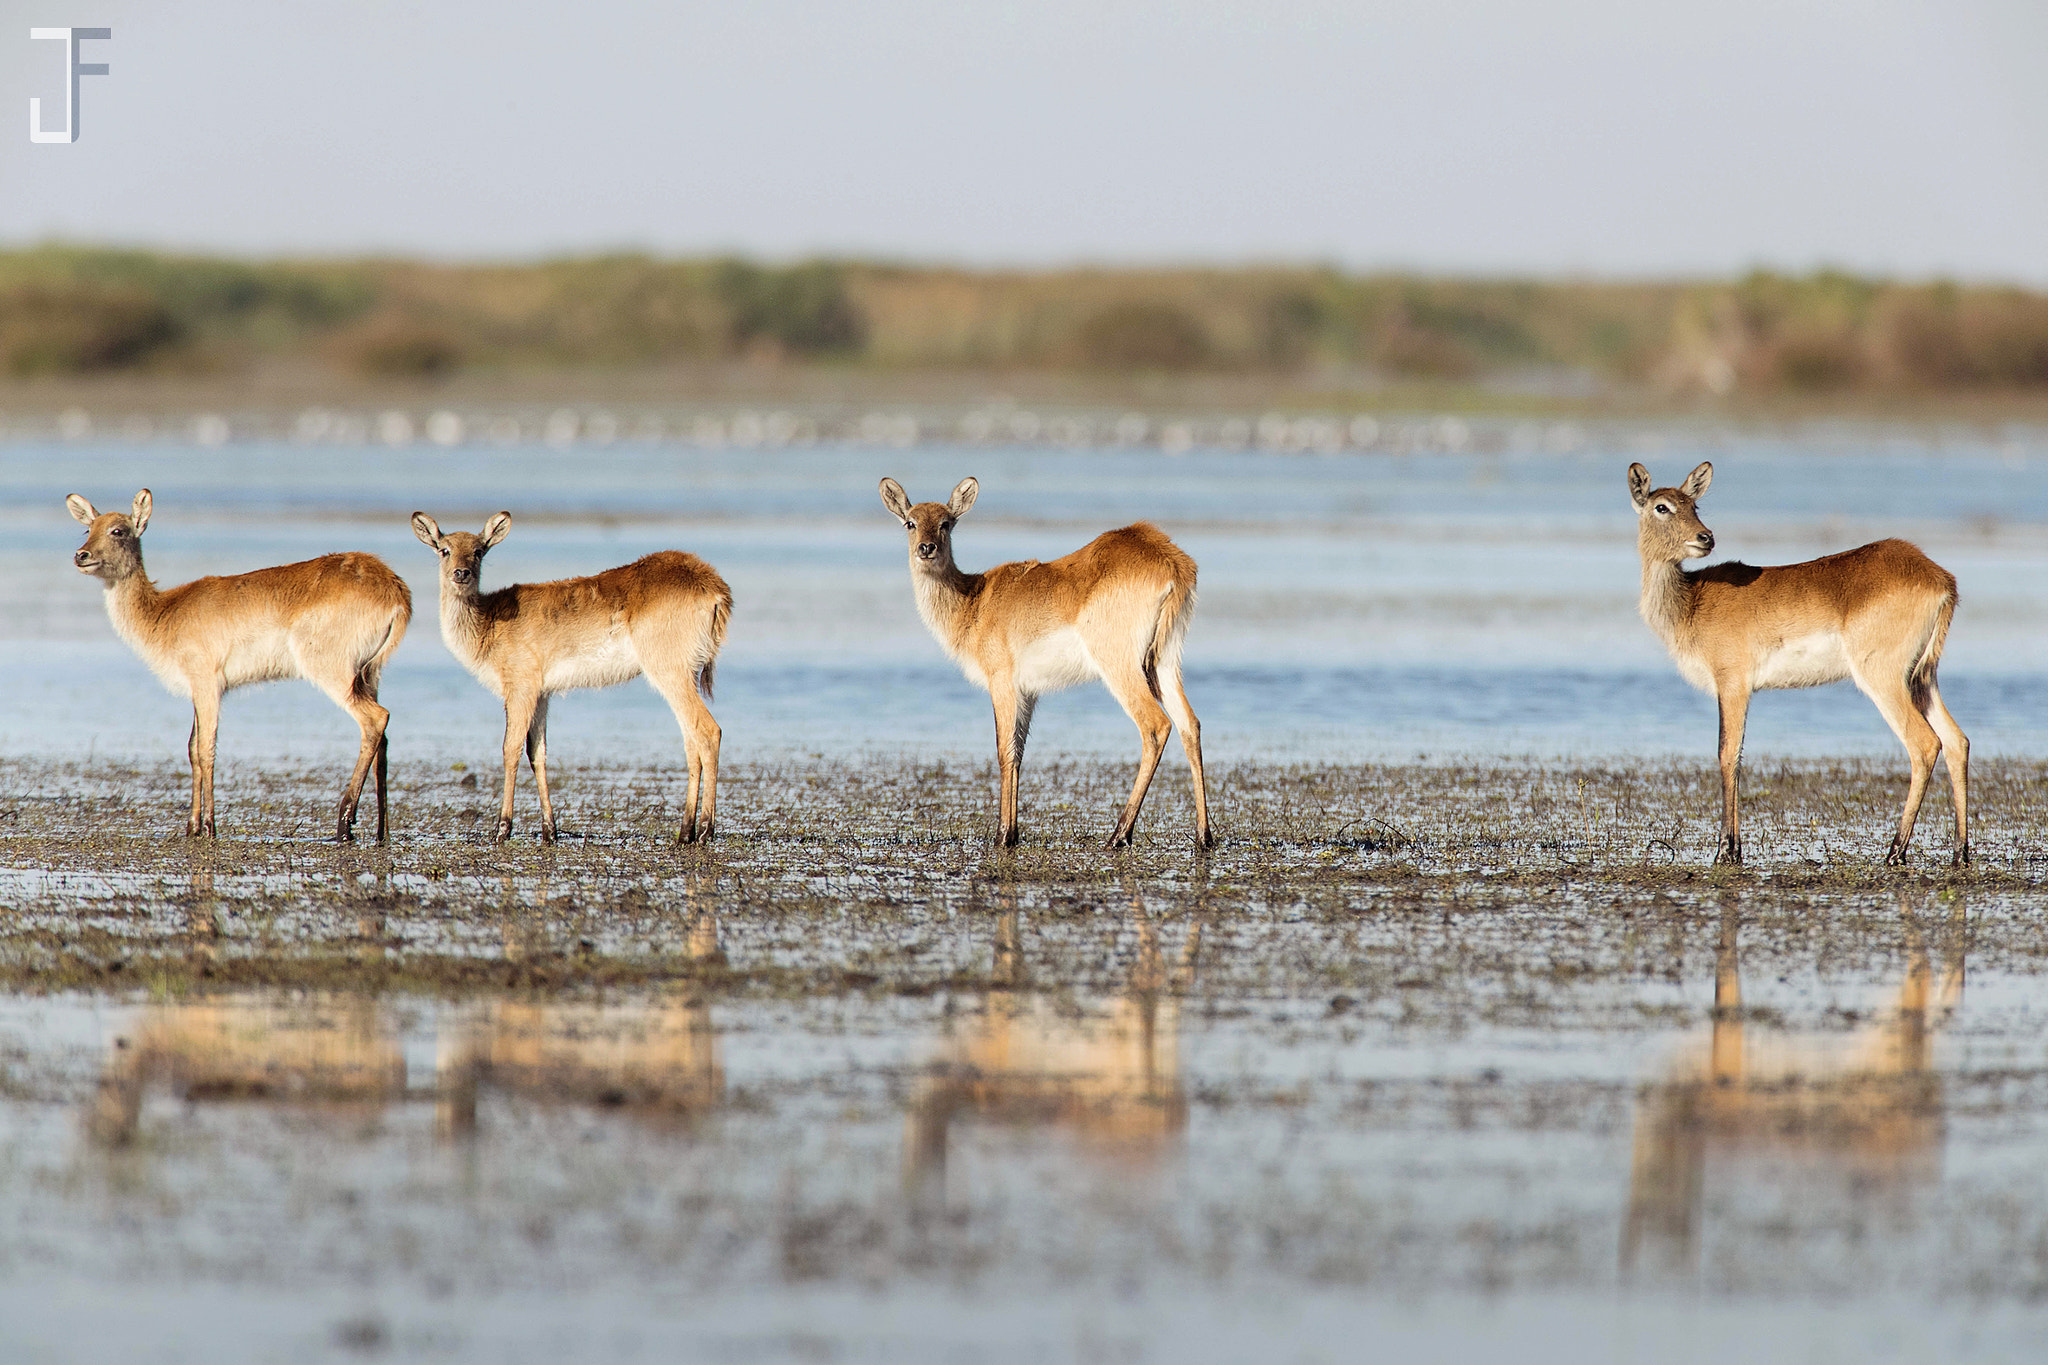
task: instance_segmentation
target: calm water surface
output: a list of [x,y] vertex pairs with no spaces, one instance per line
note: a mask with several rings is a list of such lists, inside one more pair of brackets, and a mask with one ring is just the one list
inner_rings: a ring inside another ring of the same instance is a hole
[[[150,572],[164,584],[350,548],[379,552],[413,584],[418,615],[385,683],[398,754],[479,760],[497,752],[502,719],[438,641],[435,564],[406,524],[416,507],[454,528],[510,507],[516,527],[488,561],[486,585],[586,573],[664,546],[692,549],[722,570],[737,599],[716,705],[732,759],[805,751],[837,756],[892,749],[977,754],[990,742],[986,701],[942,657],[913,610],[901,534],[874,494],[882,473],[933,499],[973,472],[984,492],[956,542],[965,567],[1064,554],[1103,529],[1145,516],[1160,522],[1201,564],[1200,606],[1186,655],[1189,690],[1217,755],[1357,759],[1442,755],[1712,755],[1713,703],[1682,684],[1634,610],[1638,569],[1623,471],[1632,458],[1674,483],[1702,457],[1718,468],[1704,511],[1726,557],[1784,563],[1894,534],[1913,537],[1960,578],[1963,598],[1943,669],[1944,693],[1980,753],[2048,754],[2048,450],[2038,433],[1980,437],[1818,427],[1798,437],[1616,425],[1576,453],[1295,456],[945,447],[727,451],[648,446],[428,450],[275,446],[0,445],[0,636],[1,746],[16,753],[180,757],[189,716],[110,635],[95,586],[68,565],[79,536],[61,498],[80,490],[105,510],[150,485],[157,509],[146,539]],[[348,755],[355,744],[348,721],[296,683],[237,693],[221,731],[225,763]],[[1892,752],[1896,744],[1871,705],[1845,686],[1758,697],[1747,742],[1752,755]],[[563,757],[614,758],[681,741],[652,690],[640,684],[558,700],[550,730]],[[1135,752],[1135,734],[1106,693],[1097,687],[1048,698],[1032,731],[1035,754]]]

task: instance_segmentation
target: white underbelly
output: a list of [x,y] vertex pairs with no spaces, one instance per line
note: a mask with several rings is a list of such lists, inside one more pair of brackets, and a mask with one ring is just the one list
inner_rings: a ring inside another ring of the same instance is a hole
[[222,662],[222,672],[226,688],[230,689],[250,684],[297,677],[299,672],[284,632],[279,631],[256,638],[237,642]]
[[571,657],[558,658],[549,664],[543,675],[543,692],[552,693],[575,689],[608,687],[628,681],[640,675],[641,665],[628,634],[621,628],[608,634],[596,646]]
[[1751,684],[1758,689],[1800,688],[1835,682],[1849,676],[1850,664],[1842,638],[1838,632],[1828,631],[1789,639],[1757,659]]
[[1020,692],[1037,695],[1092,681],[1100,677],[1100,671],[1084,646],[1077,630],[1063,629],[1047,634],[1034,641],[1018,654],[1015,661],[1015,674]]

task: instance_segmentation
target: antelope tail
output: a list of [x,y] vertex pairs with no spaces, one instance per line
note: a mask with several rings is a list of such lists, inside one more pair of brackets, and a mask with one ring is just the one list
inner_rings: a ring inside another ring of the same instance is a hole
[[1956,591],[1952,585],[1937,604],[1931,628],[1920,655],[1909,671],[1909,684],[1917,698],[1923,695],[1926,689],[1933,684],[1938,664],[1944,649],[1946,638],[1958,600]]
[[1153,637],[1144,660],[1143,673],[1154,699],[1161,699],[1159,676],[1161,668],[1176,674],[1186,633],[1192,618],[1196,595],[1195,572],[1192,560],[1177,565],[1174,579],[1161,600]]
[[706,701],[713,699],[716,659],[725,641],[732,603],[729,591],[725,591],[714,601],[708,632],[708,649],[697,673],[697,687]]

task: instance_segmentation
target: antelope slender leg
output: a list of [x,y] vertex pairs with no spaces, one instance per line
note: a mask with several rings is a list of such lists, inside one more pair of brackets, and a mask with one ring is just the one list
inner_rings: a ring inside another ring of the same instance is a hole
[[1747,680],[1717,680],[1720,723],[1718,754],[1723,799],[1722,842],[1715,861],[1740,864],[1743,858],[1739,821],[1737,779],[1747,712],[1751,695]]
[[503,790],[500,819],[495,838],[500,844],[510,837],[513,824],[514,794],[518,764],[525,737],[529,730],[538,701],[537,694],[508,694],[505,702],[506,724],[503,745]]
[[388,844],[387,772],[388,768],[388,732],[380,733],[375,772],[377,803],[377,823],[376,840],[379,845]]
[[1197,846],[1204,849],[1213,847],[1215,842],[1208,815],[1199,723],[1186,698],[1177,662],[1161,675],[1161,699],[1179,730],[1182,748],[1189,764],[1195,805]]
[[1851,679],[1870,698],[1906,749],[1911,767],[1909,787],[1895,836],[1885,858],[1886,865],[1902,865],[1906,862],[1915,822],[1935,763],[1943,746],[1927,717],[1918,709],[1907,681],[1905,663],[1894,659],[1868,659],[1852,663]]
[[376,761],[390,713],[375,701],[356,693],[347,699],[346,707],[359,725],[361,736],[358,757],[342,796],[337,814],[337,841],[352,842],[354,825],[363,788]]
[[204,691],[194,688],[195,727],[192,745],[195,756],[195,810],[188,824],[188,835],[216,837],[214,791],[214,780],[221,695],[217,688]]
[[1941,740],[1943,759],[1947,768],[1951,786],[1955,824],[1954,866],[1966,866],[1970,861],[1967,821],[1969,742],[1943,703],[1934,680],[1930,676],[1925,685],[1925,704],[1921,709]]
[[1028,732],[1029,718],[1035,699],[1027,699],[1015,689],[1013,676],[990,677],[999,773],[999,847],[1014,847],[1019,841],[1018,803],[1018,781],[1023,746],[1019,725]]
[[679,843],[692,843],[711,839],[715,832],[717,777],[722,732],[699,691],[694,677],[687,669],[646,669],[648,680],[670,705],[685,742],[689,779],[685,808],[675,841]]
[[188,739],[188,759],[190,779],[190,800],[185,832],[188,837],[197,837],[201,832],[202,789],[201,782],[202,763],[200,758],[198,704],[195,699],[194,720]]
[[1106,844],[1110,848],[1124,847],[1129,844],[1146,795],[1172,730],[1172,722],[1142,670],[1134,667],[1104,670],[1103,677],[1106,685],[1138,728],[1143,746],[1140,763],[1130,798]]
[[548,696],[544,694],[538,698],[526,733],[525,744],[527,757],[535,776],[542,811],[540,831],[543,842],[555,842],[558,833],[546,774],[546,732],[549,702]]

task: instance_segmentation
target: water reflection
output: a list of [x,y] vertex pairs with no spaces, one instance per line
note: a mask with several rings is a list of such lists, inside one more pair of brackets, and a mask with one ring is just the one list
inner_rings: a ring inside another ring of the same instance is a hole
[[[86,1136],[99,1145],[118,1148],[133,1144],[141,1128],[146,1097],[159,1092],[183,1102],[258,1101],[368,1117],[407,1099],[434,1102],[437,1133],[450,1140],[475,1137],[479,1096],[497,1093],[536,1104],[593,1106],[660,1123],[690,1122],[723,1101],[725,1077],[712,1009],[698,990],[685,985],[672,993],[613,1004],[502,998],[444,1012],[433,1031],[435,1063],[431,1085],[410,1085],[401,1012],[375,996],[312,992],[291,999],[260,991],[149,1005],[112,1041],[85,1118]],[[723,962],[716,915],[700,910],[686,933],[686,955],[695,962]],[[211,872],[194,872],[194,952],[212,953]],[[366,951],[381,953],[382,916],[368,911],[362,924]]]
[[1699,1266],[1709,1162],[1737,1168],[1744,1181],[1756,1181],[1769,1161],[1789,1165],[1805,1198],[1843,1189],[1854,1204],[1890,1201],[1939,1179],[1945,1130],[1941,1079],[1932,1064],[1933,1033],[1960,1005],[1964,980],[1966,908],[1959,900],[1952,911],[1947,964],[1937,984],[1929,950],[1911,909],[1900,908],[1906,966],[1893,1006],[1843,1040],[1836,1036],[1750,1031],[1742,995],[1739,954],[1740,915],[1732,906],[1724,910],[1717,953],[1714,1005],[1710,1035],[1639,1102],[1621,1259],[1623,1271],[1690,1272]]
[[1201,924],[1191,924],[1176,963],[1168,965],[1158,922],[1133,895],[1130,919],[1136,947],[1124,988],[1100,1015],[1080,1013],[1053,997],[1025,989],[1029,976],[1021,912],[1008,908],[997,919],[992,966],[994,987],[964,1023],[956,1023],[939,1061],[910,1104],[905,1126],[905,1182],[914,1209],[933,1210],[944,1205],[948,1152],[960,1124],[982,1122],[1066,1132],[1094,1153],[1150,1167],[1176,1149],[1189,1115],[1178,1062],[1179,994],[1191,983],[1200,952]]

